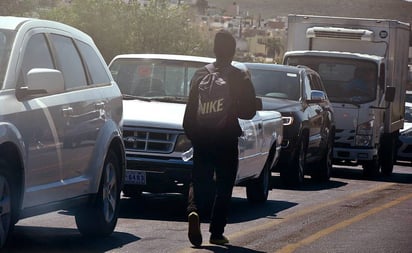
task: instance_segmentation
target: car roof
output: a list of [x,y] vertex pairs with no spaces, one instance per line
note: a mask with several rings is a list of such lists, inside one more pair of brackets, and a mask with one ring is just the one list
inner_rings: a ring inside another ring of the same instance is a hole
[[299,56],[303,56],[301,55],[308,56],[319,56],[328,57],[345,58],[349,56],[353,58],[356,58],[362,60],[366,59],[367,60],[381,61],[384,57],[365,54],[357,53],[346,52],[330,51],[307,50],[298,50],[296,51],[290,51],[286,52],[284,56],[285,58],[291,55],[294,56],[298,55]]
[[63,31],[69,33],[74,37],[93,43],[92,38],[87,34],[74,27],[55,21],[42,19],[32,18],[21,17],[7,16],[0,16],[0,29],[13,30],[27,29],[34,28],[50,28]]
[[187,61],[205,63],[210,63],[215,62],[214,58],[198,56],[183,55],[171,54],[122,54],[114,57],[112,61],[116,59],[151,59],[168,60],[183,61]]
[[297,73],[297,74],[300,73],[302,71],[302,67],[299,67],[287,65],[278,64],[268,63],[258,63],[246,62],[242,64],[245,64],[248,69],[254,69],[273,70],[286,72]]
[[16,30],[18,26],[27,21],[32,20],[31,18],[18,17],[8,16],[0,16],[0,28],[3,29],[12,30]]

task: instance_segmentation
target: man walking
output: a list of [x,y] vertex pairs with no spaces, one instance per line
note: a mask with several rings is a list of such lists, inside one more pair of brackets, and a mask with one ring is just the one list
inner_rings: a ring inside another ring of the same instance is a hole
[[[183,126],[186,134],[193,144],[193,168],[188,200],[188,235],[190,242],[198,248],[202,243],[202,237],[200,227],[200,219],[201,213],[207,206],[212,205],[209,232],[211,233],[209,243],[221,245],[229,243],[224,234],[224,229],[227,223],[227,217],[238,166],[238,138],[242,132],[237,118],[248,119],[253,118],[256,112],[256,99],[254,89],[248,74],[231,65],[236,49],[236,42],[231,33],[221,29],[214,37],[214,51],[217,61],[196,71],[191,81],[191,88],[184,118]],[[211,204],[208,196],[211,188],[214,187],[214,199]],[[218,92],[209,100],[203,98],[204,94],[210,95]],[[229,87],[226,93],[224,86]]]

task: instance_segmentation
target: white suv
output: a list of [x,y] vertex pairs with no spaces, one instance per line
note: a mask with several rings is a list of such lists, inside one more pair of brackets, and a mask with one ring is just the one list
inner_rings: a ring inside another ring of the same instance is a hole
[[120,128],[123,110],[120,90],[114,81],[100,53],[91,38],[79,30],[57,22],[35,19],[11,17],[0,17],[0,248],[4,245],[15,224],[19,219],[47,212],[73,208],[78,228],[82,234],[95,236],[111,234],[116,226],[119,209],[120,194],[123,182],[125,163],[124,147]]

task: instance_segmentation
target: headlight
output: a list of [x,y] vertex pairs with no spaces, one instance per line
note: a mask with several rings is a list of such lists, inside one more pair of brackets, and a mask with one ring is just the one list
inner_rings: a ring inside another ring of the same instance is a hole
[[192,147],[191,141],[185,136],[187,135],[182,134],[178,136],[175,147],[175,152],[184,152],[188,150]]
[[370,146],[371,144],[373,132],[373,120],[369,120],[371,121],[365,122],[357,126],[357,129],[355,139],[355,145],[358,146],[365,146],[363,147]]
[[370,146],[372,137],[371,135],[356,135],[355,138],[355,145],[358,146]]
[[372,135],[373,131],[373,120],[366,122],[359,125],[358,124],[357,131],[357,135]]

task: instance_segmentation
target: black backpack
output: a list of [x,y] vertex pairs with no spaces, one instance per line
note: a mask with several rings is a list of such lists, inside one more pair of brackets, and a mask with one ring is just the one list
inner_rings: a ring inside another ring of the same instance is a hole
[[222,70],[215,68],[214,64],[209,64],[205,66],[208,72],[200,81],[198,87],[198,94],[199,100],[198,104],[197,119],[198,126],[202,133],[203,134],[216,134],[218,135],[224,133],[228,128],[230,122],[233,122],[234,113],[233,112],[233,105],[234,101],[229,83],[227,77],[230,71],[231,65]]

